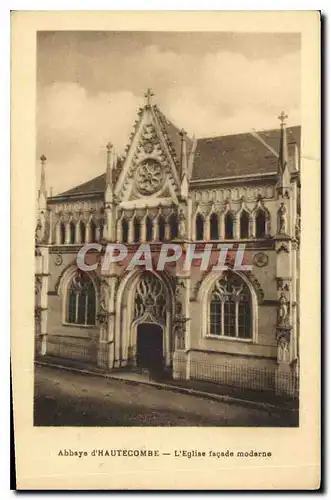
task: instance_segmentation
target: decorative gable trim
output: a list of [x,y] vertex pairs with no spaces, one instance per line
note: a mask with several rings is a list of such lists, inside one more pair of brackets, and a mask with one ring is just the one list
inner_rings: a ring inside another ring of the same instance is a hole
[[[137,168],[145,162],[149,160],[154,160],[161,166],[165,179],[161,189],[152,194],[164,196],[164,192],[166,185],[169,189],[173,201],[177,200],[176,192],[179,191],[180,185],[179,176],[173,159],[169,151],[162,128],[159,123],[158,119],[151,106],[146,106],[143,111],[140,121],[135,126],[135,130],[132,137],[132,141],[125,159],[122,171],[115,189],[115,194],[120,201],[128,201],[134,196],[138,198],[146,196],[139,188],[137,184]],[[153,193],[147,193],[148,196]]]

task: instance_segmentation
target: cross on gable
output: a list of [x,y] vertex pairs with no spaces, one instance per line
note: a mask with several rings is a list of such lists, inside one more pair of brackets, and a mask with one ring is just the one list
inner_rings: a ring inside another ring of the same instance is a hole
[[283,110],[280,115],[278,117],[279,121],[280,119],[281,126],[282,128],[286,124],[285,121],[288,117],[288,116]]
[[148,107],[151,103],[151,99],[154,95],[154,94],[150,88],[148,88],[146,94],[145,92],[146,104]]

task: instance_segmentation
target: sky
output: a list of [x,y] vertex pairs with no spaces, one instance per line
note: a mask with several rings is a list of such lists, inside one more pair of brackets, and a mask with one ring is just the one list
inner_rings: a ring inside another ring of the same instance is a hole
[[46,183],[54,195],[103,173],[106,165],[106,143],[111,140],[118,154],[123,154],[140,106],[144,104],[144,93],[150,87],[155,95],[152,100],[172,122],[198,138],[274,128],[279,126],[278,115],[283,110],[289,115],[288,125],[300,125],[300,36],[296,34],[276,34],[149,32],[38,32],[37,46],[37,177],[40,171],[38,159],[42,153],[47,156]]

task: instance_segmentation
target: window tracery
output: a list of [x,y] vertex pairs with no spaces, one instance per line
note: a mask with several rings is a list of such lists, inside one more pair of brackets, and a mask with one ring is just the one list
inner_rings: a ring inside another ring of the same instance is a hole
[[166,301],[165,292],[161,281],[153,274],[143,274],[137,285],[135,296],[134,309],[134,319],[137,319],[141,317],[146,313],[148,313],[156,319],[160,319],[165,322],[166,310]]
[[241,277],[233,273],[227,272],[216,282],[212,290],[211,295],[209,309],[209,335],[230,337],[247,339],[252,338],[252,308],[250,291],[248,287]]
[[68,291],[67,302],[66,322],[71,324],[84,325],[95,325],[96,316],[96,294],[93,282],[86,273],[81,272],[77,272],[70,282]]

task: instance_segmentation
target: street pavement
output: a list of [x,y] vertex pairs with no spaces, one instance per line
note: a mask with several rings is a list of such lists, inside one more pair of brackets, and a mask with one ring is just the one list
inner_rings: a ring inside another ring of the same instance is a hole
[[132,384],[117,380],[63,370],[53,367],[35,365],[35,384],[34,425],[39,426],[259,426],[286,426],[291,425],[288,416],[279,412],[269,412],[263,409],[249,408],[233,404],[210,400],[193,395],[189,395],[142,384]]

